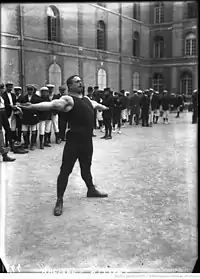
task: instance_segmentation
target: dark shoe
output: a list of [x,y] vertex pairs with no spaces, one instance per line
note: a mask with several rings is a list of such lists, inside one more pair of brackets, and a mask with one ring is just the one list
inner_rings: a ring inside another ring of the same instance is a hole
[[59,137],[59,133],[55,133],[56,143],[56,144],[60,144],[62,141]]
[[107,136],[106,139],[112,139],[112,136]]
[[31,145],[30,148],[31,151],[33,151],[37,148],[36,147],[35,145]]
[[29,153],[29,151],[24,149],[25,148],[23,148],[19,147],[21,148],[17,148],[14,150],[14,154],[25,154]]
[[51,145],[49,143],[45,142],[44,145],[44,147],[51,147]]
[[94,134],[91,136],[96,137],[96,135]]
[[6,162],[12,162],[16,160],[17,159],[9,157],[6,153],[4,156],[3,154],[3,161]]
[[61,141],[66,141],[66,139],[65,138],[61,138]]
[[63,199],[57,199],[57,200],[54,210],[54,216],[58,216],[62,215],[63,209]]
[[101,192],[94,188],[92,188],[88,190],[87,195],[88,198],[105,198],[109,196],[106,194],[101,193]]
[[107,137],[108,136],[105,136],[101,137],[101,139],[106,139]]

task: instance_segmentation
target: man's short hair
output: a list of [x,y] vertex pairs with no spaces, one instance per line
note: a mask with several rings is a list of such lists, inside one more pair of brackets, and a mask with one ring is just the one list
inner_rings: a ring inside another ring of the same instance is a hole
[[77,75],[73,75],[69,77],[66,82],[66,83],[69,88],[69,85],[71,85],[74,78],[75,77],[80,77]]
[[94,86],[94,89],[99,89],[99,86]]

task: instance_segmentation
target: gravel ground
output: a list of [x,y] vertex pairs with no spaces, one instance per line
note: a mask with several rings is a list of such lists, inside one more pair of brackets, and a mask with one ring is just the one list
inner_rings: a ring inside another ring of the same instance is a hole
[[197,151],[197,125],[191,125],[191,113],[183,113],[180,119],[175,119],[175,114],[170,114],[170,125],[158,124],[151,128],[128,126],[122,129],[122,134],[113,134],[113,140],[101,140],[102,133],[95,131],[97,136],[94,140],[94,153],[92,171],[95,183],[99,189],[108,193],[109,197],[105,199],[86,199],[86,187],[80,176],[79,166],[77,162],[69,180],[69,184],[65,194],[63,215],[55,218],[52,213],[56,199],[56,181],[59,171],[64,143],[59,145],[53,144],[51,148],[39,149],[24,155],[16,155],[17,160],[13,163],[0,163],[1,172],[4,176],[6,198],[5,217],[5,255],[9,265],[20,265],[23,272],[39,271],[45,267],[57,269],[62,268],[95,269],[113,269],[117,268],[135,272],[191,272],[196,261],[197,255],[197,234],[196,213],[197,203],[196,199],[197,183],[196,175],[197,169],[196,157]]

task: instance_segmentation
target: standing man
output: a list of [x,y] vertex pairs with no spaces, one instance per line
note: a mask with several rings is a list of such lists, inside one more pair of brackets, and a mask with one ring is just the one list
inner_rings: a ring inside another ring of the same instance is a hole
[[[39,135],[40,145],[40,149],[44,149],[44,145],[46,147],[50,147],[52,146],[48,143],[47,136],[50,133],[51,129],[51,115],[52,115],[50,111],[41,111],[43,112],[39,112],[39,121],[40,119],[39,126]],[[50,102],[49,95],[49,91],[47,87],[42,87],[40,90],[40,94],[41,102]]]
[[[15,113],[16,121],[16,139],[18,143],[21,143],[22,127],[22,115],[18,114],[20,113]],[[15,86],[14,89],[15,94],[16,98],[16,104],[19,103],[21,103],[23,97],[22,94],[22,88],[19,86]]]
[[177,113],[176,118],[179,118],[180,116],[181,109],[184,105],[184,103],[183,96],[181,94],[177,94],[176,98],[177,102]]
[[[61,143],[61,139],[59,138],[59,134],[58,117],[58,112],[56,111],[52,111],[51,118],[51,124],[50,131],[47,135],[47,139],[49,144],[51,143],[51,136],[52,124],[53,126],[54,132],[55,134],[56,144],[60,144]],[[49,91],[49,97],[50,101],[53,100],[61,98],[59,94],[55,94],[53,93],[54,89],[55,86],[51,84],[47,84],[46,88],[47,87]]]
[[125,90],[121,89],[123,90],[120,90],[122,101],[123,105],[121,114],[122,122],[122,127],[124,127],[127,120],[128,106],[128,99],[125,94]]
[[120,94],[117,92],[114,93],[113,102],[113,132],[117,130],[116,129],[115,127],[117,123],[117,125],[118,131],[117,131],[120,135],[121,133],[121,117],[122,105],[123,107],[122,101],[120,97]]
[[[89,100],[94,100],[93,95],[93,87],[91,86],[89,86],[87,90],[87,97],[91,99]],[[94,110],[94,129],[96,129],[96,110]],[[93,137],[97,137],[96,136],[93,131]]]
[[[16,97],[14,93],[12,93],[13,87],[13,83],[11,82],[7,82],[6,85],[6,89],[3,94],[2,96],[4,100],[5,106],[5,111],[9,124],[11,130],[12,138],[12,142],[16,141],[16,119],[13,108],[16,104]],[[7,132],[7,130],[5,135],[6,139],[6,145],[8,141],[9,140],[9,136]]]
[[196,124],[197,123],[198,115],[198,91],[196,88],[193,92],[192,97],[193,111],[192,120],[192,124]]
[[149,91],[147,88],[144,92],[144,93],[141,99],[141,107],[142,113],[141,111],[142,117],[142,126],[144,127],[146,127],[144,126],[149,127],[149,106],[150,104]]
[[[37,135],[36,133],[37,129],[37,125],[39,122],[39,115],[37,111],[35,110],[31,111],[25,110],[23,110],[22,125],[22,131],[24,139],[24,148],[27,149],[29,148],[29,141],[30,143],[30,150],[35,150],[36,146],[36,139]],[[34,87],[31,85],[27,85],[27,94],[23,96],[21,103],[28,103],[35,104],[41,102],[41,98],[37,95],[34,92]],[[29,140],[29,136],[30,137],[28,132],[31,132],[31,141]]]
[[[59,134],[59,138],[62,140],[60,141],[65,141],[65,137],[67,125],[67,119],[66,114],[60,111],[58,113],[58,118]],[[66,90],[65,86],[59,86],[59,98],[60,98],[66,94],[65,92]]]
[[154,91],[151,103],[153,114],[153,123],[156,124],[158,123],[159,115],[160,102],[159,99],[159,93],[158,91]]
[[110,93],[110,88],[105,88],[104,91],[104,96],[102,104],[103,105],[109,108],[109,110],[104,110],[102,116],[103,116],[103,120],[105,128],[105,135],[100,139],[112,139],[112,123],[111,125],[112,120],[112,116],[113,102],[113,98]]
[[163,96],[161,100],[162,107],[163,113],[163,120],[164,124],[168,124],[169,113],[170,101],[170,96],[169,98],[167,90],[164,90],[163,92]]
[[134,117],[136,125],[140,124],[139,123],[140,107],[140,98],[136,89],[133,92],[133,96],[131,96],[129,104],[130,108],[130,112],[129,125],[132,125],[133,115]]
[[102,110],[106,110],[108,108],[88,98],[83,96],[83,83],[81,79],[78,75],[73,75],[67,79],[67,83],[69,94],[64,96],[57,100],[53,100],[50,102],[43,102],[39,104],[30,105],[26,108],[29,109],[45,111],[57,110],[62,111],[68,114],[68,118],[70,129],[67,133],[67,140],[64,148],[60,173],[57,180],[57,201],[54,210],[54,216],[61,216],[63,209],[63,198],[68,181],[69,176],[73,169],[75,163],[78,158],[81,170],[81,175],[88,189],[87,194],[88,198],[96,197],[103,198],[108,196],[107,194],[103,194],[96,189],[91,174],[91,167],[93,151],[93,140],[92,142],[94,109],[95,108]]
[[5,107],[4,100],[1,95],[2,95],[4,88],[4,84],[0,84],[0,154],[2,155],[4,163],[5,162],[10,162],[15,161],[15,158],[12,158],[8,156],[9,148],[7,147],[5,147],[4,141],[4,137],[2,128],[3,124],[2,126],[3,119],[5,119],[5,117],[7,121],[8,121],[6,117],[5,114]]

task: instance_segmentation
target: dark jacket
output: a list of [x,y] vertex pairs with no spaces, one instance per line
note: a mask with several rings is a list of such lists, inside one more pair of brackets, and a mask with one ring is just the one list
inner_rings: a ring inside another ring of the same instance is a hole
[[198,107],[198,92],[197,94],[196,92],[192,94],[192,99],[193,107],[196,108]]
[[140,112],[140,106],[141,100],[140,96],[139,96],[136,94],[134,94],[130,99],[129,106],[131,110],[131,113],[135,114],[139,114]]
[[112,118],[113,101],[113,97],[110,95],[106,96],[105,96],[103,100],[102,105],[104,105],[110,108],[108,109],[110,110],[107,110],[103,111],[103,115],[102,113],[103,118]]
[[[8,95],[7,96],[7,91],[5,91],[2,96],[4,100],[5,106],[5,111],[7,118],[11,118],[10,117],[12,113],[12,109],[13,110],[11,105],[10,102]],[[17,104],[16,103],[16,95],[13,93],[11,93],[12,101],[13,101],[13,105]]]
[[121,98],[118,96],[114,96],[113,99],[113,107],[114,111],[121,111],[123,107],[123,104]]
[[123,95],[121,98],[122,100],[123,107],[122,108],[123,110],[128,108],[129,104],[129,100],[128,97],[127,97]]
[[170,104],[170,97],[167,95],[163,95],[161,99],[162,109],[166,111],[167,110],[169,110]]
[[155,94],[153,94],[151,102],[151,108],[152,110],[156,110],[159,109],[159,96]]
[[[35,110],[33,110],[23,109],[23,111],[22,124],[27,125],[36,125],[39,121],[39,112]],[[34,93],[31,99],[29,103],[36,104],[41,102],[41,97],[35,94]],[[28,95],[27,93],[22,99],[22,103],[26,103],[29,102]]]
[[[51,120],[52,112],[50,111],[38,111],[39,119],[39,121]],[[43,95],[39,98],[41,99],[40,102],[50,102],[50,100],[48,96],[45,96]]]
[[147,94],[143,94],[142,99],[141,97],[141,102],[140,102],[142,110],[144,110],[148,111],[149,110],[150,100],[149,96]]

